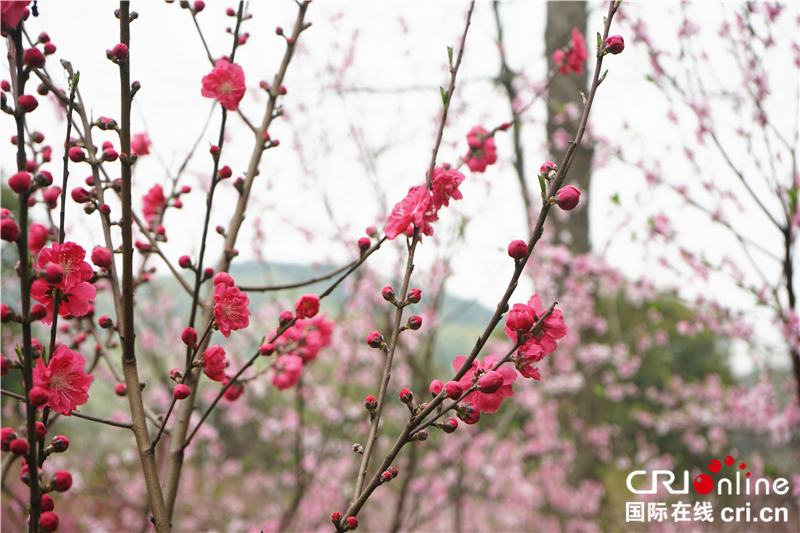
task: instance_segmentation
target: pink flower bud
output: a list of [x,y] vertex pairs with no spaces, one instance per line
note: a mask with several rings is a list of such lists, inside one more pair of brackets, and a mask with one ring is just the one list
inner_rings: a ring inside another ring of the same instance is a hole
[[418,303],[421,299],[421,289],[413,288],[409,290],[407,298],[407,302],[414,304]]
[[106,268],[110,266],[112,262],[113,258],[111,251],[107,248],[103,246],[95,246],[92,251],[91,255],[91,259],[93,264],[101,268]]
[[52,511],[54,508],[54,502],[52,498],[48,495],[44,494],[41,501],[41,510],[46,513]]
[[508,255],[514,259],[518,260],[522,259],[527,256],[528,252],[528,248],[526,242],[522,240],[514,240],[509,244],[508,249]]
[[87,203],[90,199],[90,195],[88,191],[81,187],[75,187],[71,192],[71,196],[73,200],[77,203]]
[[210,267],[206,267],[204,270],[204,280],[211,278],[214,274],[214,269]]
[[36,437],[37,441],[43,441],[47,434],[47,429],[42,422],[36,421],[35,427]]
[[98,321],[98,325],[99,324],[101,328],[106,329],[112,328],[114,325],[113,320],[108,316],[106,315],[102,315]]
[[449,381],[445,386],[445,390],[446,394],[450,399],[455,400],[459,400],[463,392],[462,388],[459,382],[455,381]]
[[382,289],[382,297],[387,301],[391,302],[395,301],[396,297],[395,293],[392,287],[391,286],[387,286]]
[[191,392],[188,386],[181,384],[177,384],[173,391],[173,397],[177,400],[181,400],[185,399],[189,397]]
[[14,242],[17,240],[19,233],[19,228],[13,219],[9,218],[4,218],[0,223],[0,238],[5,241],[10,242]]
[[77,146],[74,146],[69,149],[69,158],[71,161],[76,163],[84,161],[86,157],[83,149]]
[[218,172],[218,177],[220,180],[225,179],[231,177],[232,173],[232,171],[230,167],[226,165],[225,164]]
[[401,402],[408,405],[412,403],[413,401],[413,393],[408,389],[405,388],[400,391],[399,396]]
[[270,343],[264,343],[259,349],[259,354],[263,356],[269,356],[273,354],[275,350],[274,345]]
[[33,112],[38,106],[38,102],[34,96],[28,95],[21,95],[18,99],[18,105],[27,113]]
[[[223,396],[227,401],[231,402],[236,401],[244,392],[246,386],[242,383],[236,382],[227,388],[223,394]],[[223,386],[228,383],[227,379],[223,384]]]
[[[280,85],[278,89],[278,93],[281,95],[286,95],[287,93],[285,86],[281,85]],[[288,39],[287,40],[288,42]]]
[[23,57],[24,63],[28,65],[33,68],[38,68],[44,66],[45,62],[45,58],[41,51],[37,48],[32,48],[25,50]]
[[30,391],[29,396],[31,402],[33,406],[39,407],[45,405],[49,400],[50,396],[48,391],[41,387],[34,386]]
[[419,430],[414,436],[414,440],[416,440],[422,442],[427,440],[429,436],[428,432],[425,430]]
[[[0,322],[5,323],[10,322],[14,317],[14,313],[12,309],[6,304],[0,304]],[[7,220],[9,219],[4,219]]]
[[371,243],[370,239],[366,237],[363,237],[358,239],[358,245],[361,252],[363,253],[370,249]]
[[457,419],[451,417],[442,424],[442,428],[444,432],[449,434],[455,432],[458,426],[458,422]]
[[10,443],[19,437],[12,427],[4,427],[0,432],[0,449],[5,452],[10,451]]
[[29,447],[27,441],[20,438],[18,438],[11,441],[9,447],[10,452],[16,456],[19,456],[27,454]]
[[479,390],[487,394],[495,394],[503,384],[503,376],[498,372],[494,371],[490,371],[481,376],[478,382]]
[[54,489],[59,492],[64,492],[70,489],[72,485],[72,479],[71,475],[68,471],[60,470],[55,472],[52,479],[52,485]]
[[610,53],[615,55],[621,53],[624,49],[624,41],[622,37],[618,35],[609,36],[605,41],[607,49]]
[[391,481],[393,478],[390,472],[386,471],[381,474],[381,481],[385,483]]
[[512,124],[511,122],[505,122],[501,124],[498,129],[501,131],[507,131],[508,129]]
[[120,397],[126,396],[127,392],[127,388],[125,383],[117,383],[115,386],[115,394]]
[[367,337],[367,343],[370,347],[375,348],[381,348],[385,342],[384,338],[381,333],[377,332],[371,332]]
[[374,413],[377,408],[377,399],[373,396],[371,395],[366,397],[364,402],[365,406],[365,407],[370,413]]
[[387,469],[387,473],[388,472],[391,474],[392,478],[396,478],[399,472],[398,469],[392,466]]
[[176,368],[173,368],[170,372],[170,378],[175,381],[180,381],[183,377],[183,373],[180,369]]
[[350,529],[353,530],[357,529],[358,525],[358,521],[356,517],[352,516],[351,516],[347,518],[347,524]]
[[40,524],[43,530],[48,533],[51,533],[56,531],[59,525],[59,518],[57,514],[51,511],[46,511],[41,514],[40,519]]
[[341,513],[337,512],[333,512],[335,513],[332,513],[330,518],[332,523],[338,523],[341,518]]
[[42,194],[43,194],[44,200],[48,207],[49,208],[54,208],[57,206],[61,193],[61,189],[58,187],[52,187],[44,190]]
[[279,325],[282,327],[289,324],[292,320],[293,320],[294,316],[290,311],[286,310],[280,313],[279,318]]
[[40,320],[44,318],[47,314],[47,310],[45,306],[40,304],[37,304],[32,307],[30,312],[31,316],[34,320]]
[[231,17],[235,17],[237,16],[237,12],[232,8],[230,7],[226,9],[226,12],[227,16]]
[[562,210],[566,210],[566,211],[574,209],[579,204],[580,191],[576,188],[572,186],[568,186],[559,190],[556,196],[556,202]]
[[66,451],[69,447],[69,441],[67,437],[63,436],[55,436],[51,441],[51,445],[56,453],[62,453]]
[[30,173],[31,173],[35,172],[37,165],[35,161],[31,160],[27,160],[26,163],[26,170]]
[[192,327],[187,327],[182,331],[181,338],[182,342],[188,346],[196,347],[198,338],[196,331]]
[[281,36],[284,34],[282,27],[278,26],[275,31],[276,35]]
[[38,184],[43,187],[49,187],[53,182],[53,178],[51,173],[47,171],[41,171],[36,175],[35,179]]
[[47,55],[51,55],[55,53],[57,49],[55,45],[52,43],[46,43],[44,46],[44,54]]
[[189,255],[184,255],[179,258],[179,259],[178,263],[181,268],[188,269],[192,267],[191,259]]
[[22,171],[16,173],[10,177],[8,183],[10,187],[15,193],[20,194],[28,191],[30,187],[31,181],[31,176],[28,172]]
[[444,388],[444,383],[437,379],[436,379],[431,382],[429,389],[431,395],[434,399]]
[[64,268],[59,265],[55,263],[51,263],[46,266],[45,272],[45,276],[46,281],[50,284],[57,284],[61,282],[63,278],[65,273]]
[[127,45],[121,43],[116,45],[112,48],[111,53],[114,57],[120,60],[127,58],[129,54],[129,50]]
[[481,416],[480,411],[474,409],[473,411],[465,415],[462,419],[465,423],[471,425],[476,424],[480,420]]
[[191,192],[191,187],[189,186],[182,186],[181,191],[182,194],[187,194]]
[[0,81],[0,89],[5,92],[10,92],[11,88],[10,84],[7,80],[4,80]]
[[414,315],[410,317],[409,318],[407,324],[408,328],[412,330],[419,330],[422,324],[422,318],[418,316]]
[[544,174],[546,176],[552,171],[557,171],[557,167],[556,163],[552,162],[545,162],[540,168],[540,174]]
[[220,272],[214,276],[213,285],[217,285],[221,283],[228,287],[234,287],[235,283],[232,277],[228,273],[224,272]]
[[526,331],[532,329],[535,319],[535,314],[533,308],[524,304],[516,304],[509,312],[506,319],[506,326],[510,329],[516,331]]
[[198,13],[202,12],[205,8],[205,3],[201,0],[196,0],[194,3],[194,13]]
[[320,305],[320,301],[319,297],[313,294],[307,294],[302,296],[296,301],[295,306],[296,314],[299,319],[304,318],[312,318],[317,315]]
[[117,160],[119,156],[118,152],[112,148],[109,149],[105,150],[104,149],[102,158],[105,161],[113,162]]

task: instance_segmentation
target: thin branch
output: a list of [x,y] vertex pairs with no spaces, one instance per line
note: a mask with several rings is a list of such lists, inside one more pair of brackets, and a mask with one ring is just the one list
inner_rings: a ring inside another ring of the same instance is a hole
[[[71,410],[71,416],[104,424],[111,426],[128,429],[132,429],[132,425],[107,419],[96,417],[79,412],[75,410]],[[26,397],[0,388],[0,394],[16,399],[24,403],[27,403]]]

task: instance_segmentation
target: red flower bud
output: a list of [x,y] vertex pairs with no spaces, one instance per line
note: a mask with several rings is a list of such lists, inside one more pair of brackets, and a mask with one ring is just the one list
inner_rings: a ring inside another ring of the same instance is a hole
[[259,354],[263,356],[269,356],[273,354],[275,350],[274,345],[270,343],[264,343],[259,349]]
[[113,258],[111,251],[107,248],[103,246],[95,246],[92,251],[91,255],[91,259],[94,265],[102,268],[106,268],[111,265]]
[[481,416],[480,411],[475,410],[467,414],[461,419],[466,423],[470,425],[476,424],[480,420]]
[[377,400],[375,397],[370,395],[366,397],[364,402],[365,406],[366,409],[371,413],[375,412],[377,408]]
[[51,441],[51,445],[56,453],[62,453],[66,451],[69,447],[69,441],[67,437],[63,436],[55,436]]
[[41,51],[37,48],[32,48],[25,50],[23,57],[24,62],[28,65],[33,68],[38,68],[44,66],[45,62],[45,58]]
[[71,161],[76,163],[84,161],[86,157],[83,149],[77,146],[74,146],[69,149],[69,158]]
[[40,304],[35,304],[31,309],[30,313],[31,317],[35,320],[40,320],[47,315],[47,310],[45,306]]
[[41,501],[41,509],[44,513],[54,510],[54,502],[52,498],[48,495],[44,494]]
[[34,96],[28,95],[21,95],[18,99],[18,105],[27,113],[33,112],[38,106],[38,102]]
[[401,402],[408,405],[412,403],[413,401],[413,393],[408,389],[405,388],[400,391],[399,395]]
[[31,176],[28,172],[20,171],[11,176],[8,183],[10,187],[15,193],[20,194],[28,191],[30,187],[31,181]]
[[127,392],[127,388],[125,383],[117,383],[115,386],[115,393],[116,395],[121,397],[126,396]]
[[371,240],[367,237],[363,237],[358,239],[358,244],[359,248],[362,253],[366,252],[370,248],[371,244]]
[[180,369],[176,368],[173,368],[170,372],[170,378],[174,380],[174,381],[178,381],[183,378],[183,373]]
[[181,191],[182,194],[187,194],[191,192],[191,187],[189,186],[182,186]]
[[40,524],[43,530],[48,533],[51,533],[56,531],[59,525],[59,518],[57,514],[51,511],[46,511],[41,514],[40,520]]
[[421,290],[416,288],[411,288],[407,296],[407,302],[414,304],[418,303],[421,299]]
[[381,474],[381,481],[384,482],[388,482],[392,480],[393,478],[390,472],[386,471]]
[[127,58],[129,54],[129,50],[127,45],[121,43],[114,46],[111,51],[112,55],[116,58],[120,60]]
[[198,13],[202,12],[205,8],[205,3],[201,0],[196,0],[194,3],[194,13]]
[[65,273],[64,268],[59,265],[55,263],[51,263],[46,266],[45,272],[45,277],[46,281],[50,284],[57,284],[61,282],[63,278]]
[[556,202],[562,210],[566,210],[566,211],[574,209],[579,204],[580,191],[576,188],[572,186],[568,186],[559,190],[556,196]]
[[409,318],[407,324],[408,328],[412,330],[419,330],[422,324],[422,318],[418,316],[414,315],[410,317]]
[[188,346],[195,347],[197,346],[198,335],[194,329],[190,327],[186,327],[182,332],[181,337],[182,342]]
[[[332,523],[338,523],[338,522],[341,518],[341,513],[337,512],[333,512],[335,513],[332,513],[330,518]],[[233,10],[229,8],[231,11]]]
[[56,207],[61,194],[61,189],[58,187],[50,187],[52,188],[45,189],[42,194],[43,194],[44,200],[48,207],[49,208],[54,208]]
[[522,240],[514,240],[509,244],[508,249],[508,255],[514,259],[518,260],[522,259],[527,256],[528,252],[528,248],[526,242]]
[[617,54],[621,53],[624,49],[624,41],[622,37],[618,35],[614,35],[608,37],[605,42],[608,51],[612,54]]
[[227,16],[231,17],[235,17],[237,16],[237,12],[232,8],[230,7],[226,9],[226,12]]
[[0,354],[0,376],[5,376],[8,372],[10,367],[9,362],[5,357]]
[[358,521],[356,517],[352,516],[347,518],[347,524],[349,528],[353,530],[357,529],[358,525]]
[[281,36],[283,35],[283,31],[282,27],[278,26],[275,31],[276,35]]
[[282,327],[289,324],[295,316],[289,311],[287,309],[286,311],[282,311],[279,316],[279,325]]
[[179,258],[179,259],[178,263],[181,268],[188,269],[192,267],[191,259],[189,255],[184,255]]
[[81,187],[75,187],[71,192],[71,196],[73,200],[77,203],[87,203],[90,199],[90,195],[88,191]]
[[177,384],[174,389],[173,393],[173,397],[177,400],[182,400],[189,397],[191,392],[188,386],[181,384]]
[[516,304],[509,312],[506,319],[506,326],[510,329],[516,331],[528,331],[533,327],[535,319],[534,309],[524,304]]
[[367,337],[367,343],[370,347],[375,348],[382,348],[384,344],[385,340],[381,333],[377,332],[371,332]]
[[442,424],[442,428],[444,432],[449,434],[455,432],[458,426],[458,422],[457,419],[451,417]]
[[56,47],[53,43],[46,43],[44,47],[44,54],[47,55],[51,55],[55,53],[57,48]]
[[278,93],[281,95],[286,95],[287,93],[285,86],[281,85],[280,85],[278,89]]
[[225,179],[231,177],[232,173],[232,171],[230,167],[226,165],[225,164],[218,172],[218,177],[220,180]]
[[99,318],[98,323],[101,328],[106,329],[112,328],[114,325],[113,321],[109,316],[105,315],[104,315]]
[[434,399],[444,388],[444,383],[437,379],[436,379],[431,382],[429,389],[431,395]]
[[17,240],[19,233],[19,228],[14,220],[10,218],[4,218],[0,223],[0,238],[5,241],[10,242],[14,242]]
[[[10,306],[6,304],[0,304],[0,322],[5,323],[10,322],[14,317],[14,313]],[[5,221],[10,219],[4,219]]]
[[235,283],[232,277],[226,272],[220,272],[214,276],[213,283],[215,286],[221,283],[228,287],[234,287]]
[[418,441],[425,441],[428,439],[429,435],[427,431],[425,430],[420,430],[414,435],[414,439]]
[[552,162],[545,162],[540,168],[540,174],[544,174],[546,176],[552,171],[557,171],[557,167],[556,163]]
[[391,302],[395,301],[396,297],[396,296],[392,287],[391,286],[387,286],[382,289],[382,297],[387,301]]
[[33,406],[39,407],[45,405],[49,400],[50,396],[48,391],[42,387],[34,386],[29,393],[29,397],[31,402]]
[[10,451],[10,443],[14,440],[18,438],[18,436],[12,427],[4,427],[0,432],[0,449],[5,452]]
[[388,471],[392,476],[392,478],[396,478],[398,474],[398,469],[392,466],[387,469],[387,473]]
[[453,381],[449,381],[445,386],[445,390],[446,394],[450,399],[455,400],[459,400],[463,392],[462,388],[459,382]]
[[72,485],[72,479],[71,475],[68,471],[60,470],[55,472],[52,479],[52,485],[54,489],[59,492],[64,492],[70,489]]
[[4,80],[0,81],[0,89],[5,92],[10,92],[11,88],[10,84],[7,80]]
[[478,382],[479,390],[487,394],[492,394],[498,391],[503,384],[503,376],[498,372],[494,371],[490,371],[481,376]]
[[26,455],[29,449],[28,443],[25,439],[18,438],[11,441],[9,447],[10,452],[17,456]]

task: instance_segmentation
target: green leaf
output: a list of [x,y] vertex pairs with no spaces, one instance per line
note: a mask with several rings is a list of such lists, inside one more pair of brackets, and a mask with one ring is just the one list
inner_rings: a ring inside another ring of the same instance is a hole
[[583,104],[586,105],[587,101],[587,99],[585,94],[581,89],[580,94],[582,98]]
[[598,81],[598,86],[604,81],[608,73],[608,70],[606,70],[602,75]]
[[71,92],[72,91],[76,91],[79,81],[80,75],[80,71],[78,71],[74,76],[72,80]]
[[543,175],[539,173],[538,178],[539,182],[543,201],[545,200],[546,196],[546,188],[545,179]]
[[449,46],[447,47],[449,64],[452,69],[453,66],[453,47]]
[[615,193],[611,198],[612,202],[616,204],[617,205],[621,205],[619,195],[619,193]]
[[449,100],[449,92],[447,91],[442,87],[440,87],[440,91],[444,108],[446,109],[448,108]]
[[597,32],[597,47],[598,53],[601,48],[602,44],[602,37],[600,33],[601,32]]
[[798,197],[798,187],[793,187],[787,191],[788,195],[790,199],[790,204],[793,212],[797,211]]

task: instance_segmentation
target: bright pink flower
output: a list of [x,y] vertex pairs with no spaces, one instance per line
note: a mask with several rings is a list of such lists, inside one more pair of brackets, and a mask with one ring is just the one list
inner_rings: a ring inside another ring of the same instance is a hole
[[[301,357],[304,365],[316,359],[320,350],[331,344],[331,336],[336,322],[327,319],[325,314],[317,315],[311,319],[299,319],[276,341],[276,345],[281,345],[289,347],[295,353]],[[271,338],[277,333],[273,331],[266,337]]]
[[43,388],[50,394],[47,404],[56,412],[69,417],[72,410],[86,403],[89,397],[88,393],[94,377],[83,372],[85,363],[83,356],[79,353],[68,349],[65,345],[60,345],[53,353],[48,366],[45,366],[43,359],[39,358],[33,372],[34,386]]
[[225,59],[219,59],[210,73],[202,78],[202,87],[201,92],[202,96],[209,98],[216,98],[221,105],[229,111],[236,111],[241,100],[245,92],[245,81],[243,71],[241,67],[235,63],[231,64]]
[[527,331],[534,325],[534,312],[532,308],[524,304],[515,304],[508,314],[506,321],[506,327],[515,331]]
[[54,263],[60,266],[64,269],[64,275],[62,281],[55,286],[60,289],[64,289],[76,286],[82,282],[90,280],[94,273],[90,264],[84,260],[86,253],[82,247],[72,242],[66,242],[62,244],[53,243],[51,247],[42,249],[37,261],[38,268],[42,270],[46,268],[48,264]]
[[228,378],[225,376],[226,360],[226,354],[224,350],[218,343],[206,349],[203,355],[204,369],[205,374],[211,379],[215,381],[221,382]]
[[113,256],[109,249],[103,246],[95,246],[92,251],[91,255],[91,259],[93,263],[97,266],[102,268],[106,268],[110,266],[113,260]]
[[4,1],[0,3],[1,12],[0,17],[1,23],[3,28],[7,27],[11,28],[15,28],[22,19],[26,17],[29,11],[26,5],[30,4],[30,0],[26,0],[22,1]]
[[250,301],[246,293],[241,293],[239,287],[229,287],[221,283],[215,286],[213,298],[216,305],[214,306],[213,313],[220,331],[224,337],[228,338],[232,330],[246,329],[249,325],[249,320],[250,312],[247,308]]
[[493,137],[489,136],[489,132],[480,126],[474,126],[467,135],[467,139],[470,150],[467,155],[467,164],[471,171],[476,172],[484,172],[487,166],[495,163],[497,159],[496,150],[496,146]]
[[32,223],[29,229],[28,244],[31,255],[36,256],[40,252],[47,242],[47,238],[49,234],[49,230],[44,225],[36,223]]
[[422,234],[433,236],[433,228],[429,223],[438,220],[433,207],[431,193],[423,186],[414,186],[409,189],[408,194],[402,201],[396,204],[388,218],[385,234],[391,240],[404,233],[413,232],[414,227],[421,227]]
[[220,272],[214,276],[213,285],[222,284],[226,286],[231,287],[235,285],[234,279],[226,272]]
[[142,211],[144,215],[145,219],[148,223],[156,217],[156,215],[162,212],[166,204],[166,199],[164,195],[162,187],[159,185],[154,185],[143,198],[143,206]]
[[131,152],[140,156],[149,155],[149,146],[152,144],[147,133],[139,133],[132,136],[131,141]]
[[[584,72],[583,64],[589,56],[584,37],[577,28],[573,28],[571,45],[569,49],[566,53],[562,50],[557,50],[553,56],[553,60],[558,67],[558,71],[567,76],[571,71],[580,74]],[[563,61],[566,56],[566,62]]]
[[449,199],[459,200],[463,197],[458,188],[465,178],[464,174],[454,169],[445,164],[445,166],[435,167],[433,172],[432,189],[432,195],[434,211],[438,211],[443,206],[449,206]]
[[19,232],[19,228],[16,223],[11,217],[0,219],[0,238],[5,241],[10,242],[15,242],[18,238]]
[[301,357],[292,353],[280,356],[275,363],[275,374],[273,378],[273,384],[281,391],[289,388],[295,385],[299,380],[303,365],[303,361]]
[[320,301],[319,297],[313,294],[307,294],[300,297],[295,303],[296,315],[298,319],[307,318],[312,318],[317,315],[320,305]]
[[621,53],[624,49],[624,40],[622,36],[616,35],[607,37],[606,42],[607,50],[612,54],[617,54]]
[[[231,402],[235,401],[244,393],[245,387],[244,383],[236,382],[228,388],[224,393],[223,396],[226,400]],[[224,387],[228,382],[228,380],[221,382]]]
[[573,209],[578,206],[580,195],[580,191],[573,186],[568,186],[559,190],[556,195],[556,202],[561,209],[568,211]]
[[[51,324],[54,304],[54,292],[57,290],[61,291],[60,303],[58,313],[61,316],[71,315],[77,317],[86,315],[93,309],[89,301],[95,299],[97,290],[94,285],[84,282],[62,290],[56,285],[49,285],[44,279],[36,279],[31,286],[31,297],[46,307],[46,313],[42,320],[42,324]],[[65,282],[62,278],[60,285]]]
[[[555,308],[552,313],[545,319],[543,324],[537,325],[531,333],[532,337],[519,350],[525,357],[527,364],[540,361],[546,355],[553,352],[557,347],[556,340],[563,338],[567,333],[567,327],[564,321],[562,312]],[[542,314],[542,303],[538,295],[533,295],[527,305],[533,310],[534,318],[537,322]],[[506,333],[511,340],[516,340],[516,333],[506,325]]]
[[[498,386],[499,377],[492,374],[486,382],[487,389],[495,391],[491,393],[478,391],[472,392],[465,401],[471,404],[476,410],[488,413],[495,413],[504,399],[513,396],[512,384],[517,378],[516,372],[507,366],[502,366],[493,371],[503,379]],[[483,376],[491,372],[500,359],[494,353],[484,357],[482,362],[473,361],[472,371],[468,371],[459,382],[463,390],[467,390]],[[453,362],[454,371],[458,372],[466,360],[467,356],[457,356]]]

